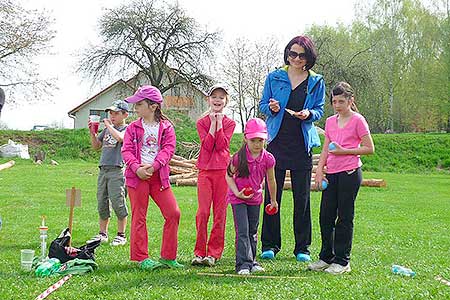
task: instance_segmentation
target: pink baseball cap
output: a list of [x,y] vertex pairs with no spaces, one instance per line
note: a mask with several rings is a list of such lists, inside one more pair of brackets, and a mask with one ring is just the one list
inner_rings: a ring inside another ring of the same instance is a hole
[[262,119],[258,118],[249,119],[245,126],[244,132],[245,138],[250,139],[254,138],[258,138],[267,139],[267,128],[266,124]]
[[145,85],[138,88],[134,95],[129,97],[125,99],[126,102],[131,103],[136,103],[145,99],[147,99],[160,104],[163,102],[163,98],[159,89],[153,86],[149,85]]

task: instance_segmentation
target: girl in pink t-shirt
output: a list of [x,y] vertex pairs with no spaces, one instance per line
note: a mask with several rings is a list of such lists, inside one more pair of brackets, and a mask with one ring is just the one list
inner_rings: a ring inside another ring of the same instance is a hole
[[236,258],[235,269],[238,274],[245,275],[255,272],[265,271],[256,261],[257,230],[259,222],[260,206],[263,201],[262,190],[264,179],[266,179],[269,190],[271,202],[270,203],[272,209],[278,211],[278,204],[276,201],[276,185],[274,172],[275,160],[272,154],[264,149],[264,144],[267,137],[267,128],[265,122],[259,118],[249,119],[244,130],[244,143],[240,150],[233,156],[227,170],[226,180],[229,188],[227,198],[232,207],[236,234]]
[[[363,116],[359,114],[355,104],[353,88],[346,82],[340,82],[332,89],[331,102],[336,114],[328,118],[325,125],[325,139],[322,152],[320,156],[315,178],[316,188],[322,187],[322,180],[326,181],[328,185],[322,194],[320,213],[320,222],[322,245],[318,261],[309,265],[308,269],[316,271],[323,271],[333,274],[339,274],[350,272],[350,256],[353,234],[354,205],[362,179],[360,155],[373,154],[374,146],[367,122]],[[327,179],[325,179],[323,169],[326,165]]]

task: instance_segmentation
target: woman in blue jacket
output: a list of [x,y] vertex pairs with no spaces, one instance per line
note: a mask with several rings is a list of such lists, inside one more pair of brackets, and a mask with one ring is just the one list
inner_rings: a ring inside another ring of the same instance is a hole
[[[325,98],[325,85],[322,75],[317,74],[311,70],[315,63],[317,55],[313,42],[306,36],[297,36],[290,41],[285,48],[284,55],[285,66],[270,73],[266,80],[262,98],[259,104],[259,109],[265,115],[269,135],[267,150],[273,154],[276,160],[275,172],[277,188],[277,201],[280,209],[284,182],[286,174],[286,170],[290,170],[294,205],[293,225],[295,238],[295,244],[294,255],[298,261],[310,261],[309,247],[311,242],[310,189],[312,165],[312,148],[320,145],[320,140],[313,123],[322,117]],[[281,250],[280,211],[274,215],[264,214],[262,232],[262,251],[261,258],[274,259],[276,254]],[[270,196],[266,188],[265,205],[270,204]]]

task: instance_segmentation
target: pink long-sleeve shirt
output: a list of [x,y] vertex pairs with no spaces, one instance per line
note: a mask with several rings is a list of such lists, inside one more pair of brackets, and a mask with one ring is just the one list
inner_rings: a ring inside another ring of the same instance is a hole
[[231,139],[236,125],[236,122],[226,116],[223,117],[221,129],[215,132],[213,137],[209,132],[211,121],[209,114],[197,120],[197,131],[200,138],[201,147],[199,156],[197,162],[197,168],[204,170],[215,170],[226,169],[230,160],[230,152],[229,148]]
[[[127,186],[135,188],[141,179],[137,176],[136,171],[141,165],[141,151],[143,143],[144,129],[142,125],[142,119],[141,118],[131,123],[126,129],[121,152],[123,159],[126,164],[125,177]],[[159,174],[161,182],[161,189],[169,188],[170,184],[169,178],[170,172],[169,163],[175,151],[176,143],[176,138],[174,129],[171,123],[167,120],[161,120],[160,122],[158,134],[158,145],[160,149],[155,158],[153,164],[154,172],[159,170]]]

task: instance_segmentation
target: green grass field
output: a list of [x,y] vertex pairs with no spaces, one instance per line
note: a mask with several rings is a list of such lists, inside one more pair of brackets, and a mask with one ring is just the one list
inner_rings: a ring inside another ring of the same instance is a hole
[[[96,252],[99,269],[91,274],[73,277],[57,291],[50,295],[49,299],[274,299],[450,299],[450,288],[433,279],[438,274],[450,280],[450,238],[450,176],[446,174],[398,174],[365,172],[364,178],[384,178],[388,184],[387,188],[361,188],[357,202],[351,274],[340,276],[305,271],[306,264],[296,262],[292,253],[293,247],[291,192],[285,192],[282,214],[283,248],[275,262],[261,262],[266,269],[265,274],[278,277],[274,279],[215,277],[200,276],[198,272],[210,272],[228,274],[234,274],[234,231],[230,210],[228,216],[225,254],[215,268],[190,267],[189,262],[192,257],[195,237],[196,189],[191,187],[175,187],[174,191],[182,212],[179,234],[179,261],[187,265],[185,270],[160,270],[153,272],[142,271],[133,263],[129,261],[129,245],[117,249],[107,245],[100,246]],[[28,161],[18,161],[15,167],[0,172],[0,214],[3,219],[3,227],[0,232],[0,299],[33,299],[60,277],[40,278],[20,270],[20,249],[29,248],[39,251],[39,227],[42,215],[46,215],[49,228],[49,240],[53,240],[68,223],[69,210],[65,205],[65,189],[74,186],[82,190],[83,207],[75,209],[74,232],[74,246],[80,245],[98,231],[95,194],[97,172],[96,163],[80,161],[61,161],[59,166],[35,165]],[[150,256],[158,258],[162,227],[162,217],[153,202],[149,207],[148,221],[150,240]],[[312,257],[317,258],[320,246],[318,219],[320,194],[312,192],[313,242],[311,247]],[[412,268],[418,274],[414,279],[391,274],[390,268],[392,264],[401,264]],[[109,235],[115,234],[116,220],[113,216]],[[285,276],[300,277],[290,279]]]

